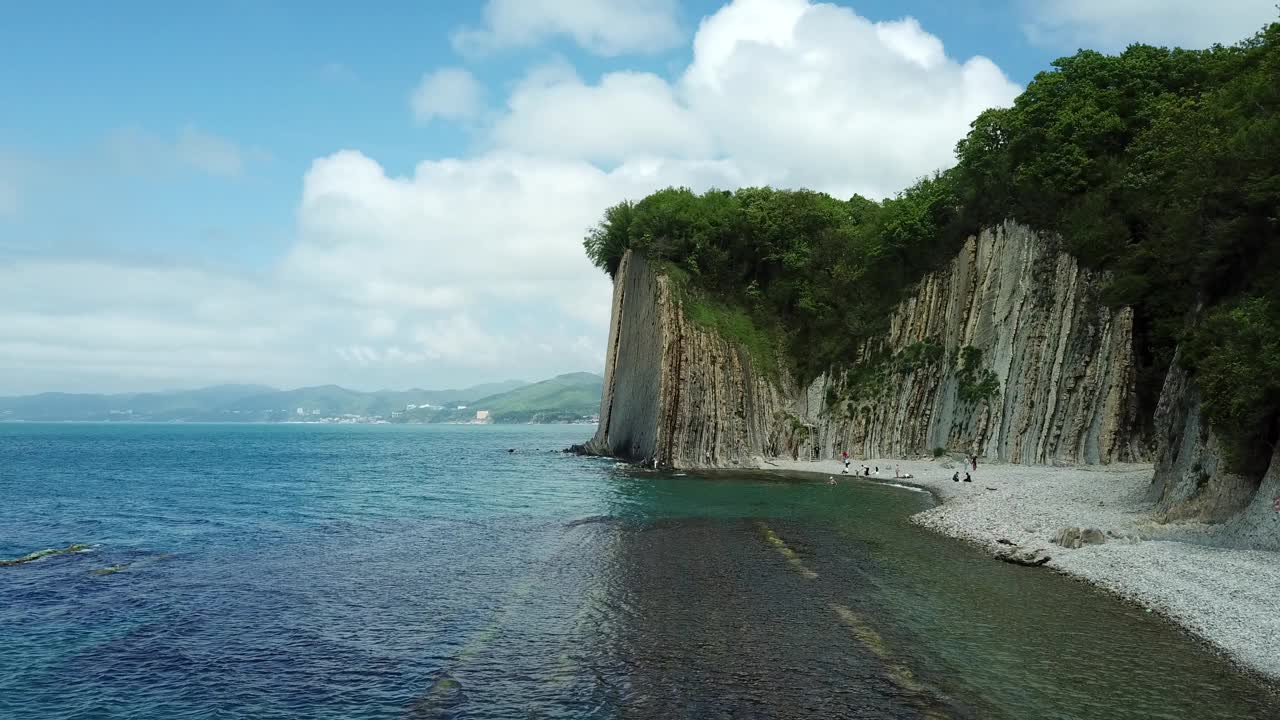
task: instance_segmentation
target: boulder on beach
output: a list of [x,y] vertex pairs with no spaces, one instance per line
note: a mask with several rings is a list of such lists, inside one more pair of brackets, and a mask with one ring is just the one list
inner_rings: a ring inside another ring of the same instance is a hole
[[1065,548],[1072,549],[1077,549],[1085,545],[1102,544],[1106,542],[1106,535],[1100,530],[1096,528],[1065,527],[1059,530],[1052,538],[1052,542]]
[[1025,549],[1018,546],[1011,546],[996,553],[995,558],[1008,563],[1032,567],[1037,567],[1045,564],[1051,560],[1051,556],[1045,554],[1043,548]]

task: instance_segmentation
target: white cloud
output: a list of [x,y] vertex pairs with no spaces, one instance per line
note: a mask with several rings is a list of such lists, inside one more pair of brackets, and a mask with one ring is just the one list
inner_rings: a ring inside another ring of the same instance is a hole
[[489,0],[484,9],[484,21],[482,29],[461,29],[453,35],[453,46],[463,53],[481,53],[509,47],[532,46],[550,37],[567,35],[582,47],[598,54],[609,56],[635,52],[644,53],[666,50],[676,46],[682,38],[677,16],[676,0]]
[[121,170],[142,174],[152,174],[179,168],[195,169],[208,174],[229,177],[240,175],[245,167],[245,154],[234,141],[208,132],[194,125],[189,124],[182,127],[170,138],[136,127],[119,128],[109,133],[106,143],[107,154]]
[[1202,48],[1217,43],[1229,45],[1249,37],[1278,16],[1275,0],[1220,0],[1216,2],[1201,0],[1164,0],[1158,3],[1147,0],[1024,0],[1027,19],[1025,27],[1028,37],[1043,44],[1066,47],[1094,47],[1104,50],[1118,50],[1134,43]]
[[951,165],[954,145],[977,114],[988,107],[1009,104],[1020,90],[992,62],[979,56],[963,62],[947,57],[940,39],[924,31],[914,18],[875,24],[844,8],[795,0],[738,0],[703,21],[695,39],[693,62],[674,86],[654,74],[629,72],[608,73],[596,85],[586,85],[569,70],[536,71],[513,91],[507,113],[495,124],[492,141],[498,146],[560,157],[613,163],[635,158],[726,159],[741,175],[780,185],[803,185],[845,196],[855,192],[875,197],[890,195],[923,174]]
[[605,75],[598,85],[585,85],[571,69],[566,72],[536,72],[516,88],[509,100],[509,113],[499,120],[493,132],[493,141],[497,146],[531,153],[615,163],[634,156],[709,157],[713,149],[712,138],[706,127],[678,100],[674,91],[663,79],[648,73],[618,72]]
[[466,160],[421,162],[411,177],[389,177],[377,162],[356,151],[343,151],[316,161],[306,176],[299,219],[300,238],[284,265],[293,281],[339,294],[349,303],[372,309],[395,309],[421,317],[482,307],[490,316],[514,316],[531,308],[550,309],[547,315],[587,322],[593,332],[607,328],[609,287],[605,277],[592,268],[582,252],[581,239],[606,206],[668,184],[737,185],[742,181],[730,166],[714,162],[655,160],[625,163],[607,172],[586,162],[499,151]]
[[716,136],[719,152],[748,166],[770,168],[773,183],[810,186],[843,196],[855,191],[875,198],[893,193],[919,176],[952,163],[954,143],[967,132],[968,123],[985,108],[1009,104],[1020,90],[991,61],[979,56],[962,62],[946,56],[941,42],[912,19],[875,24],[845,8],[796,0],[738,0],[704,21],[695,40],[693,62],[683,77],[681,91],[691,109]]
[[426,123],[437,117],[450,120],[469,119],[478,115],[483,106],[483,89],[470,72],[462,68],[443,68],[425,74],[410,95],[410,106],[416,120]]

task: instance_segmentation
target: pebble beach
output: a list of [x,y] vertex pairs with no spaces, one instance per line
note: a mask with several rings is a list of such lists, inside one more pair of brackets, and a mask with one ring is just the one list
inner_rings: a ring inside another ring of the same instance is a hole
[[[957,457],[921,460],[868,459],[854,461],[847,476],[840,461],[761,460],[761,469],[820,473],[842,482],[893,481],[928,489],[940,500],[938,505],[911,518],[916,524],[980,545],[996,555],[1013,546],[1050,557],[1043,567],[1085,580],[1168,617],[1241,665],[1272,683],[1280,682],[1280,553],[1227,547],[1215,537],[1215,527],[1196,523],[1157,524],[1144,494],[1154,472],[1150,464],[1062,467],[979,462],[976,472]],[[1064,527],[1101,530],[1106,542],[1068,549],[1052,542]],[[864,465],[880,470],[867,478],[852,476]],[[972,483],[952,482],[953,473],[971,474]]]

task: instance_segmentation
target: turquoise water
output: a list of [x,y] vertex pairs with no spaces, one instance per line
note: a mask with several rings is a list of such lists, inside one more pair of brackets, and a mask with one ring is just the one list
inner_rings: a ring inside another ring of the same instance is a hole
[[1278,716],[1271,698],[1169,625],[1074,581],[1040,570],[1001,565],[963,545],[914,528],[905,519],[932,501],[922,493],[852,480],[836,484],[737,474],[698,477],[651,474],[554,452],[589,435],[590,428],[558,426],[0,425],[0,560],[84,542],[90,549],[0,568],[0,718],[500,718],[674,717],[1233,718]]

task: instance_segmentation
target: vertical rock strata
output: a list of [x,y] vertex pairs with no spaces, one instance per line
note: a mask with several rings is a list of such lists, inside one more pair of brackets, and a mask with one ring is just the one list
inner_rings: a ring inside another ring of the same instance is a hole
[[587,447],[590,452],[663,467],[716,467],[749,464],[758,456],[776,456],[794,453],[799,426],[785,420],[789,383],[784,379],[771,381],[754,372],[748,353],[721,338],[716,332],[694,325],[686,319],[669,279],[655,273],[645,257],[627,252],[616,275],[600,422],[597,433]]
[[[1056,251],[1050,239],[1016,224],[1008,223],[970,239],[947,267],[922,279],[913,295],[898,305],[891,317],[888,336],[865,347],[862,356],[888,358],[883,376],[869,397],[843,403],[838,399],[848,395],[848,377],[823,378],[824,385],[833,386],[836,405],[824,409],[823,452],[845,448],[867,456],[900,457],[942,448],[1020,463],[1096,463],[1136,459],[1142,453],[1134,439],[1136,414],[1132,341],[1132,310],[1113,312],[1100,303],[1101,274],[1081,269],[1073,257]],[[938,357],[908,364],[912,346],[941,348]],[[974,399],[971,386],[978,378],[993,378],[992,391]],[[961,370],[968,355],[976,365],[968,374]]]
[[1280,444],[1272,452],[1268,468],[1261,477],[1251,477],[1229,471],[1220,437],[1201,416],[1201,391],[1176,355],[1165,380],[1153,420],[1156,449],[1154,475],[1147,496],[1165,521],[1185,520],[1225,524],[1215,540],[1219,544],[1280,550],[1280,513],[1275,508],[1280,494]]
[[1109,311],[1098,300],[1102,276],[1080,268],[1073,258],[1055,250],[1050,239],[1011,222],[971,238],[946,268],[926,276],[892,314],[887,335],[869,342],[859,353],[859,363],[879,368],[872,383],[848,373],[831,374],[802,387],[785,374],[769,379],[754,371],[749,353],[685,317],[674,289],[644,258],[628,252],[617,274],[600,425],[589,451],[665,467],[713,467],[755,463],[758,456],[829,456],[845,448],[855,455],[889,457],[926,453],[937,447],[1023,463],[1092,463],[1134,459],[1142,453],[1135,440],[1131,311]]

